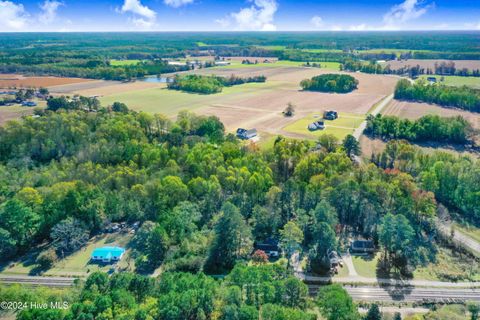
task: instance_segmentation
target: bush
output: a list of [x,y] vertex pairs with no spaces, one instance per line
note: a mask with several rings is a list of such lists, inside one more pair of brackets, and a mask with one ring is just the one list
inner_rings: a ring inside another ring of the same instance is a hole
[[54,263],[58,260],[58,256],[53,248],[51,248],[46,251],[40,253],[36,260],[36,261],[40,268],[44,270],[49,269],[53,266]]
[[347,93],[357,89],[358,84],[358,80],[353,77],[349,75],[333,74],[327,74],[314,77],[310,80],[307,79],[302,81],[300,84],[303,90],[312,91],[328,92],[341,93]]

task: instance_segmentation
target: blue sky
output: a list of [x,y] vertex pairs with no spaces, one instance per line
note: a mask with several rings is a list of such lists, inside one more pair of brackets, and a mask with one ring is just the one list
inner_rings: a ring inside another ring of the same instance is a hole
[[219,1],[207,0],[23,0],[0,0],[0,32],[9,31],[169,31],[280,31],[325,30],[348,31],[387,30],[480,30],[480,0],[358,0],[354,1],[338,0],[226,0]]

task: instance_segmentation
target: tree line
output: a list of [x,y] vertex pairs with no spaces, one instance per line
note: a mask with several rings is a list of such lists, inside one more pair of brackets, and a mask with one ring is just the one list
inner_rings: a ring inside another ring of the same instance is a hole
[[212,76],[205,76],[192,74],[190,75],[176,75],[173,80],[167,84],[169,89],[186,91],[187,92],[191,92],[207,94],[212,94],[221,92],[225,86],[229,87],[230,86],[239,85],[247,83],[262,83],[266,81],[266,77],[262,75],[263,76],[244,77],[246,78],[239,77],[232,75],[230,77]]
[[376,116],[369,115],[367,118],[367,125],[365,129],[365,133],[373,137],[377,137],[388,140],[395,139],[403,139],[418,142],[430,141],[441,142],[464,144],[470,140],[473,130],[469,122],[460,116],[452,117],[442,117],[435,115],[427,115],[415,120],[404,119],[394,116],[383,116],[379,114]]
[[415,101],[439,104],[439,105],[449,107],[455,107],[469,111],[476,112],[480,112],[480,91],[465,86],[461,87],[453,87],[435,84],[433,85],[429,85],[424,81],[420,80],[412,84],[411,82],[405,79],[401,79],[396,85],[394,95],[395,99],[411,101]]
[[300,85],[303,90],[312,91],[328,92],[341,93],[347,93],[357,89],[358,84],[358,80],[353,77],[349,75],[333,74],[325,74],[323,75],[316,76],[311,79],[306,79],[301,81]]

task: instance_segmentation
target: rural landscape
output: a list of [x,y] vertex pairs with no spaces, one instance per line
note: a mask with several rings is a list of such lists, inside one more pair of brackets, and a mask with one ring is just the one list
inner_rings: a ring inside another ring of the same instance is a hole
[[[136,320],[364,320],[475,320],[480,318],[480,31],[390,31],[235,32],[6,32],[0,34],[0,319],[41,320],[109,319]],[[147,18],[150,12],[137,1],[127,1],[120,11],[135,2]],[[252,3],[252,13],[269,7],[258,0]],[[12,2],[0,0],[0,10],[7,10]]]

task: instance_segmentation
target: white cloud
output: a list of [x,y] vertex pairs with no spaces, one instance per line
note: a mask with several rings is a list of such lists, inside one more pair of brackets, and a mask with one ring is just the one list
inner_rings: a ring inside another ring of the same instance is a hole
[[311,24],[316,28],[320,28],[324,25],[323,20],[320,16],[316,15],[317,16],[312,17],[310,21]]
[[350,26],[348,30],[351,31],[363,31],[368,30],[368,26],[367,25],[363,23],[364,24],[354,25]]
[[383,20],[387,28],[394,28],[410,20],[416,19],[425,14],[431,6],[425,4],[423,0],[405,0],[404,2],[394,6],[384,15]]
[[4,31],[19,30],[25,27],[27,23],[28,15],[24,8],[23,4],[16,4],[10,1],[0,1],[0,31]]
[[335,25],[331,27],[330,30],[333,31],[343,31],[343,28],[342,27],[338,25]]
[[141,4],[140,0],[124,0],[124,4],[120,10],[121,13],[126,13],[130,12],[135,16],[129,19],[136,27],[143,29],[148,29],[152,28],[155,24],[156,20],[156,12],[148,7]]
[[164,3],[169,6],[176,8],[186,5],[191,4],[195,1],[193,0],[164,0]]
[[41,6],[40,4],[40,9],[42,10],[41,14],[39,16],[39,21],[44,24],[48,24],[52,23],[55,19],[57,15],[57,11],[60,6],[65,5],[61,2],[54,0],[46,0]]
[[225,28],[233,24],[235,25],[234,29],[240,31],[275,31],[276,27],[274,24],[274,16],[278,8],[278,4],[276,0],[249,0],[253,4],[247,8],[242,8],[239,12],[233,13],[222,19],[215,20],[215,22],[221,25]]

